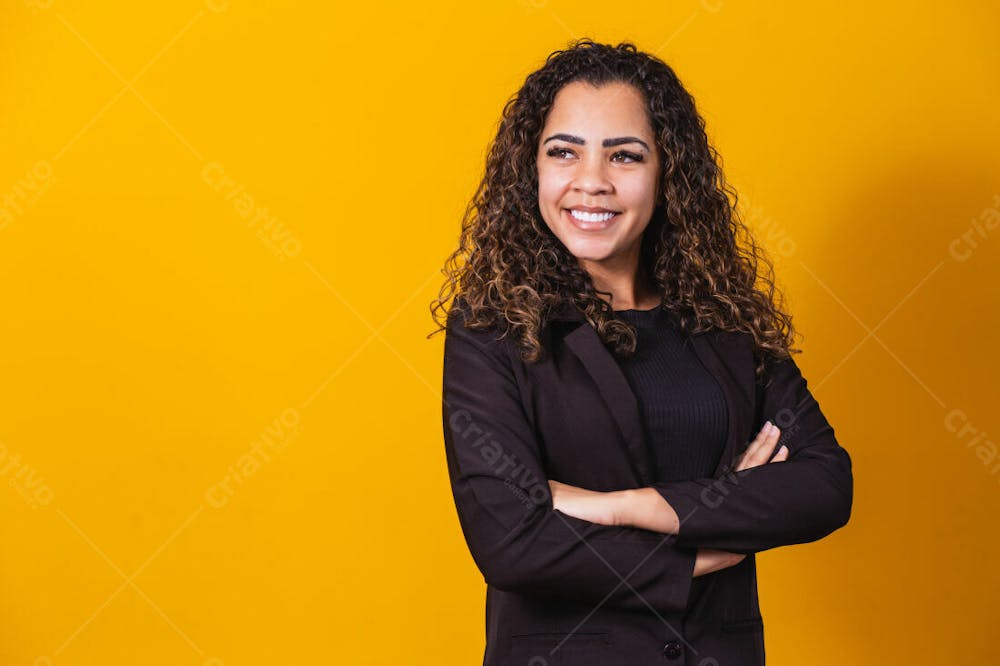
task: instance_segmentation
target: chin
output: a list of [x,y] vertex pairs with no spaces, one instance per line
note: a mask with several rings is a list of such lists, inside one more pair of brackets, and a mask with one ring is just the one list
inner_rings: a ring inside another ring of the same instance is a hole
[[578,259],[594,262],[598,262],[603,261],[611,257],[613,253],[610,248],[606,249],[595,249],[592,244],[571,243],[566,245],[567,248],[572,255]]

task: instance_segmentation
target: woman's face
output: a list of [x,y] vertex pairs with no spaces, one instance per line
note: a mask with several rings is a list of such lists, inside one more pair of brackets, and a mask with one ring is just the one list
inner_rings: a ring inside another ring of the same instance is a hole
[[550,229],[586,269],[601,266],[612,269],[636,266],[638,260],[641,237],[653,214],[659,189],[659,162],[656,143],[641,93],[632,85],[615,82],[596,88],[585,82],[575,81],[564,86],[557,94],[542,131],[537,152],[538,196],[541,215]]

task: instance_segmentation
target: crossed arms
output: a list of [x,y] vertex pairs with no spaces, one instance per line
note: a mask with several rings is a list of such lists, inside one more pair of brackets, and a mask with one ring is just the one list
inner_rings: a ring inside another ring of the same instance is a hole
[[[758,387],[762,421],[788,422],[782,433],[788,460],[728,473],[721,478],[652,484],[658,499],[645,490],[629,515],[655,516],[643,525],[607,524],[581,519],[557,508],[540,460],[535,436],[523,410],[510,349],[488,331],[465,329],[460,312],[453,311],[448,320],[444,357],[443,423],[448,469],[459,520],[470,552],[488,584],[503,590],[603,603],[621,608],[680,612],[685,609],[700,547],[745,553],[819,539],[845,524],[850,514],[853,484],[850,457],[839,444],[791,358],[774,364],[769,370],[770,384]],[[680,530],[661,532],[648,528],[669,522],[672,508]]]

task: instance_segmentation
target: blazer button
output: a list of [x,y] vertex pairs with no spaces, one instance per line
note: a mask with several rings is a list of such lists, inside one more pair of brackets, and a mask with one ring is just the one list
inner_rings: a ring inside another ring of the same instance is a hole
[[670,659],[674,659],[682,655],[682,646],[676,641],[669,641],[664,645],[663,650],[664,656]]

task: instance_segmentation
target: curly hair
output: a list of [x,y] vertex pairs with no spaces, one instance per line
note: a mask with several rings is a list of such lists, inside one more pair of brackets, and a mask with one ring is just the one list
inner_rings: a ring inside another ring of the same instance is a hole
[[782,298],[775,285],[772,265],[736,212],[737,194],[723,176],[717,151],[711,146],[693,99],[667,64],[626,41],[614,46],[582,38],[548,56],[544,65],[529,75],[520,90],[506,102],[496,136],[488,151],[485,173],[464,215],[458,248],[447,258],[442,273],[447,277],[430,309],[439,327],[429,337],[447,327],[447,311],[440,319],[438,313],[451,298],[461,297],[467,305],[466,327],[497,327],[517,340],[523,362],[536,362],[544,356],[541,332],[549,315],[568,301],[579,309],[617,359],[627,358],[636,352],[636,331],[597,292],[590,276],[545,223],[539,210],[536,156],[540,135],[557,93],[569,82],[584,81],[596,86],[618,82],[630,84],[643,94],[661,163],[661,194],[641,241],[639,268],[662,297],[662,307],[672,313],[686,335],[716,329],[753,334],[756,377],[763,375],[766,357],[788,358],[795,333],[789,316],[777,307]]

